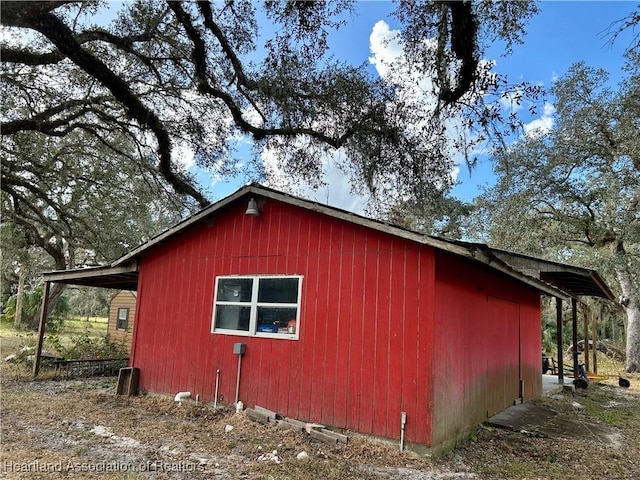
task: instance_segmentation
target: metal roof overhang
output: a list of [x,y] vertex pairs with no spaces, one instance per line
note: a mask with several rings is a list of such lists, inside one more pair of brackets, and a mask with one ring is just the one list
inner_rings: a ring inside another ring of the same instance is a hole
[[491,249],[494,255],[500,258],[506,263],[527,274],[536,276],[541,280],[566,292],[575,298],[583,296],[599,297],[615,301],[615,297],[605,282],[595,270],[541,259],[521,254],[495,249]]
[[616,300],[608,288],[602,281],[597,273],[593,272],[586,272],[582,274],[571,272],[548,272],[540,271],[540,279],[559,288],[575,297],[582,296],[586,296],[601,297],[610,300]]
[[131,262],[127,264],[116,266],[104,266],[62,271],[45,272],[42,279],[46,282],[60,283],[70,285],[76,285],[136,291],[138,284],[138,267],[137,262]]

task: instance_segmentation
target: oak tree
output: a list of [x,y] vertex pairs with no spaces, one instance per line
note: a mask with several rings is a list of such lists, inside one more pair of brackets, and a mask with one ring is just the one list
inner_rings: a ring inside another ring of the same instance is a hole
[[[486,44],[502,38],[507,47],[520,40],[526,20],[537,11],[534,2],[448,1],[400,1],[395,15],[404,24],[403,39],[409,62],[420,74],[433,80],[433,105],[412,103],[397,85],[372,77],[363,66],[350,66],[333,60],[328,51],[329,32],[346,24],[355,4],[352,0],[316,1],[271,0],[261,3],[245,0],[187,2],[140,0],[125,3],[112,22],[99,21],[102,2],[67,1],[3,2],[1,22],[14,37],[2,43],[4,93],[13,99],[1,123],[2,136],[28,131],[61,137],[79,129],[101,142],[107,133],[117,130],[154,148],[156,171],[180,193],[189,195],[203,205],[209,202],[198,186],[176,170],[176,146],[189,145],[199,165],[225,173],[237,164],[230,141],[241,136],[252,140],[256,154],[255,172],[260,172],[259,151],[275,152],[284,172],[315,185],[322,180],[322,157],[339,151],[355,188],[398,195],[418,195],[444,179],[451,168],[452,149],[464,149],[489,135],[500,136],[500,128],[489,128],[502,114],[485,100],[490,90],[495,94],[503,84],[480,59]],[[472,137],[460,132],[461,126],[447,123],[452,116],[467,119],[463,129],[476,128],[488,134]]]
[[629,51],[628,75],[617,90],[607,87],[607,73],[578,63],[554,85],[556,113],[554,128],[549,132],[534,132],[497,154],[495,160],[497,186],[483,196],[484,211],[491,223],[490,240],[497,246],[539,255],[568,263],[575,263],[603,271],[614,285],[626,315],[626,368],[628,372],[640,371],[640,133],[638,122],[640,115],[640,71],[637,53]]

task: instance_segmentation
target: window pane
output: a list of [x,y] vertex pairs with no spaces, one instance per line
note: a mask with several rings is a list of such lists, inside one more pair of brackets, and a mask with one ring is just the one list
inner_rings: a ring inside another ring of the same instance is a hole
[[251,309],[249,306],[223,305],[217,305],[215,313],[215,328],[245,331],[249,330],[250,313]]
[[253,279],[249,278],[221,278],[218,282],[217,301],[232,302],[250,302],[251,298]]
[[265,278],[259,280],[258,302],[263,303],[298,303],[298,288],[299,278]]
[[297,325],[296,326],[297,308],[281,307],[258,307],[258,324],[257,328],[258,332],[285,333],[296,333]]
[[128,308],[119,308],[118,311],[118,319],[121,320],[126,320],[128,316]]

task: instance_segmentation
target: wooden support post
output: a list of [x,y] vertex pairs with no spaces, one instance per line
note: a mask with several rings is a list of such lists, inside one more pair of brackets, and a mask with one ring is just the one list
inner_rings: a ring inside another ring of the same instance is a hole
[[558,384],[564,384],[563,358],[563,333],[562,310],[562,299],[556,296],[556,315],[557,337],[557,364]]
[[572,307],[572,331],[573,353],[573,375],[574,379],[579,378],[578,350],[577,317],[577,301],[574,297],[571,301]]
[[589,349],[590,351],[589,343],[590,337],[589,332],[588,309],[586,304],[582,303],[581,306],[582,307],[584,338],[585,343],[584,352],[584,360],[586,371],[591,371],[590,368]]
[[597,374],[597,350],[598,350],[597,346],[598,342],[597,325],[597,318],[595,312],[592,312],[592,321],[593,343],[593,372]]
[[39,323],[38,336],[33,366],[33,377],[36,378],[39,372],[41,363],[42,349],[46,325],[47,313],[49,302],[50,286],[50,282],[45,282],[44,290],[43,291],[42,308]]
[[14,320],[14,327],[17,329],[21,327],[22,312],[24,293],[24,286],[26,274],[26,267],[25,263],[21,263],[20,268],[18,287],[16,298],[16,308]]

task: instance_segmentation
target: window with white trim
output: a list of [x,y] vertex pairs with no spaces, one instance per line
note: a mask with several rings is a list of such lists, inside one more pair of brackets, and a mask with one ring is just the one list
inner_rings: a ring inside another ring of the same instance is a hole
[[128,328],[129,308],[118,308],[117,315],[116,329],[119,330],[125,330]]
[[302,276],[226,276],[216,278],[212,332],[216,333],[277,338],[298,338],[300,303],[302,283]]

